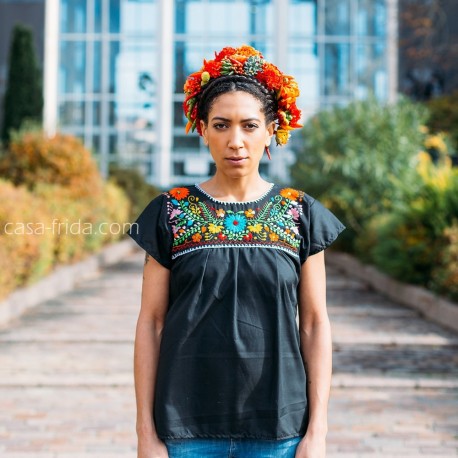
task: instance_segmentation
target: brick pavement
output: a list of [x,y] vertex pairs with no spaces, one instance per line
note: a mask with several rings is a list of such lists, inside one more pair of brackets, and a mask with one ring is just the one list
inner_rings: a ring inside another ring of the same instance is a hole
[[[9,458],[135,458],[135,403],[132,382],[132,360],[135,323],[139,308],[143,254],[136,252],[125,260],[83,283],[76,289],[38,306],[0,332],[0,457]],[[360,283],[328,269],[328,302],[334,341],[334,372],[329,422],[328,458],[425,457],[441,458],[458,456],[458,336],[420,318],[416,312],[397,305],[368,290]]]

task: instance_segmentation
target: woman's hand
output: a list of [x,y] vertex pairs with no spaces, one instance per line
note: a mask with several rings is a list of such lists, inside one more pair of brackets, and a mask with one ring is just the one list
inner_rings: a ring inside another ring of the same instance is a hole
[[304,437],[299,443],[296,449],[295,458],[326,458],[326,436],[321,434],[317,434],[307,433]]
[[137,458],[167,458],[169,457],[167,449],[165,443],[158,438],[149,437],[147,438],[139,438],[138,441]]

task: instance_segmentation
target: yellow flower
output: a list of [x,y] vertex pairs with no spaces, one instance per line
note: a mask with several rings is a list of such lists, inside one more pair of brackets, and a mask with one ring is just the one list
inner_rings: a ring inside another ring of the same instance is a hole
[[289,132],[287,130],[283,129],[277,129],[276,134],[276,139],[277,145],[283,145],[287,143],[290,136]]
[[220,232],[223,226],[221,225],[216,225],[212,223],[210,223],[208,228],[210,232],[216,234]]
[[250,208],[251,209],[246,210],[245,212],[245,216],[248,218],[253,218],[255,216],[255,212],[254,210]]
[[260,233],[262,230],[262,224],[259,223],[254,225],[249,225],[247,226],[250,231],[254,233]]
[[433,148],[441,152],[447,152],[447,147],[445,143],[442,135],[438,134],[439,135],[435,135],[429,136],[427,137],[424,143],[427,149]]

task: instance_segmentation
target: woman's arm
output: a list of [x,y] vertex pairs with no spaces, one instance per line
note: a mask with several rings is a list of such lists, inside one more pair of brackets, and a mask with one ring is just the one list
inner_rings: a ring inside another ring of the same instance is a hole
[[309,257],[302,267],[299,289],[299,327],[301,351],[307,375],[307,385],[310,418],[306,436],[297,449],[296,456],[303,458],[325,458],[325,440],[327,432],[327,412],[332,370],[332,352],[331,329],[326,307],[326,279],[324,257],[324,250]]
[[157,262],[157,261],[146,253],[143,275],[141,302],[141,308],[137,322],[134,351],[134,371],[136,402],[137,410],[136,428],[138,439],[138,458],[168,457],[167,451],[165,446],[157,436],[153,416],[153,405],[158,358],[163,326],[168,305],[169,291],[169,279],[170,271]]

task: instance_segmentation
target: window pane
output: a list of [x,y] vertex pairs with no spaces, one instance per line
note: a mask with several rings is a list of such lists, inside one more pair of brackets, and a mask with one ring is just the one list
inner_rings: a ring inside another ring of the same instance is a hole
[[325,7],[325,33],[329,35],[349,35],[351,30],[350,25],[350,0],[326,0]]
[[376,43],[378,44],[360,45],[356,48],[356,65],[357,79],[356,96],[359,98],[366,98],[371,93],[375,94],[378,98],[383,99],[387,98],[387,77],[385,57],[385,50],[384,43]]
[[386,7],[385,0],[359,0],[357,18],[357,34],[364,36],[373,36],[384,37],[386,33]]
[[290,3],[288,13],[289,23],[288,25],[289,33],[294,36],[296,35],[309,36],[315,35],[317,31],[317,0],[292,0]]
[[102,30],[102,0],[93,0],[94,2],[94,32],[99,34]]
[[351,95],[350,84],[350,47],[348,44],[325,44],[325,61],[324,92],[326,96],[338,96]]
[[119,64],[118,66],[120,45],[118,41],[114,41],[116,42],[111,42],[109,47],[110,51],[109,60],[109,93],[116,93],[116,83],[119,78],[116,73],[120,70]]
[[82,41],[61,41],[59,77],[60,89],[60,93],[81,93],[85,92],[86,47],[86,43]]
[[117,30],[109,30],[113,32],[136,36],[140,35],[152,36],[155,30],[155,19],[158,13],[156,3],[151,0],[143,0],[139,1],[133,0],[124,0],[122,3],[121,13],[122,11],[121,22],[118,18]]
[[120,0],[110,0],[109,3],[109,32],[112,33],[119,33],[120,31]]
[[98,126],[102,125],[101,124],[101,103],[99,102],[93,102],[92,105],[92,111],[93,121],[93,125]]
[[94,41],[94,47],[93,51],[94,55],[93,62],[93,93],[101,93],[101,87],[102,79],[101,75],[102,57],[102,49],[100,41]]
[[66,101],[60,103],[59,110],[59,122],[62,127],[76,125],[84,125],[85,119],[84,102],[80,101]]
[[60,27],[61,33],[82,33],[86,32],[86,8],[87,10],[86,0],[61,0],[60,7]]

